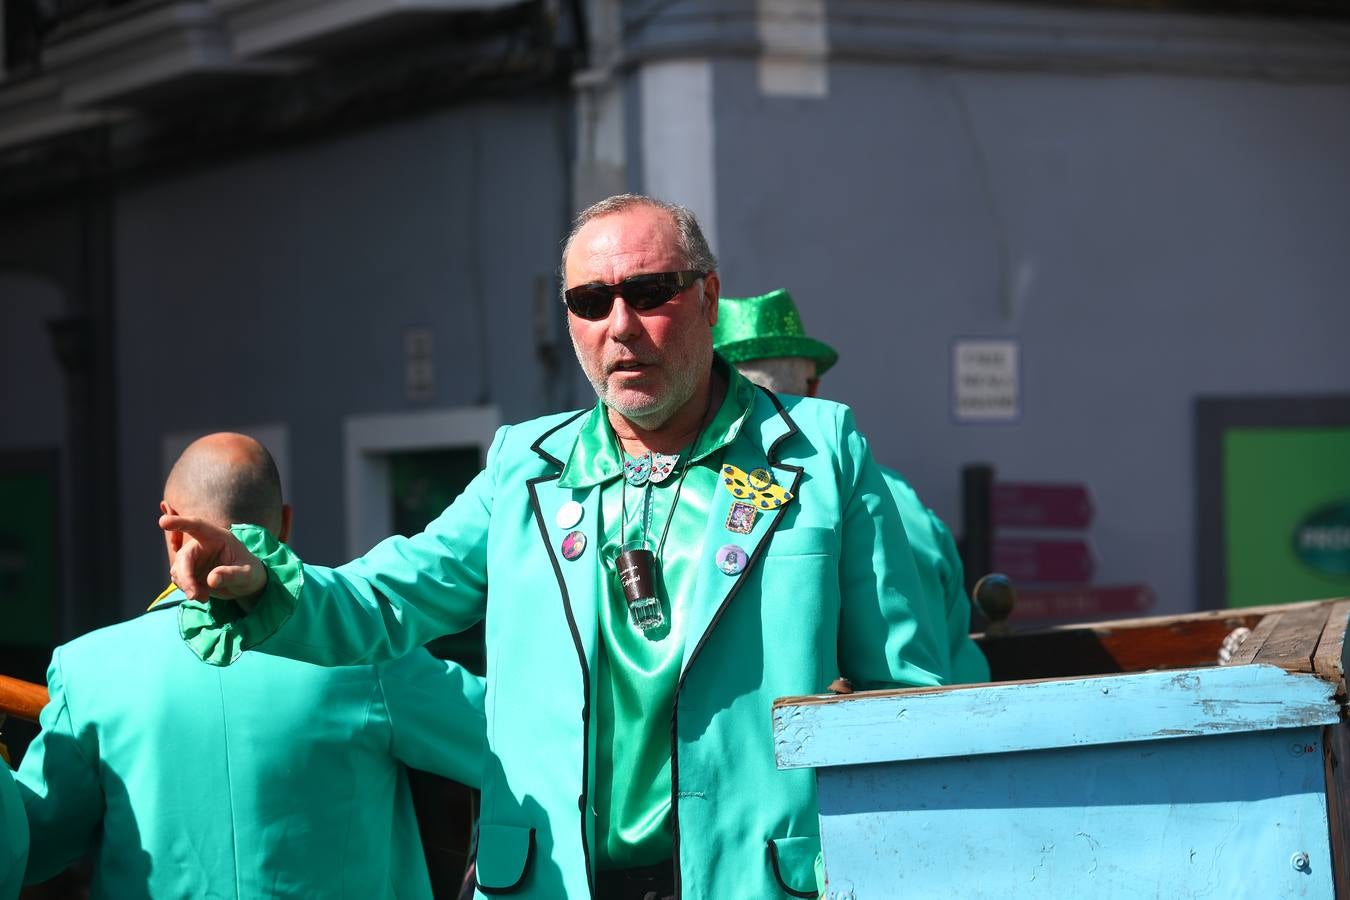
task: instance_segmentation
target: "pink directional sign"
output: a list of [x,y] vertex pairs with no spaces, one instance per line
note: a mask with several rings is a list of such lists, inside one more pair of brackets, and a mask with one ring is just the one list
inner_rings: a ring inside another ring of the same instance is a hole
[[1058,528],[1079,529],[1088,527],[1093,517],[1093,506],[1086,486],[1078,483],[1010,483],[994,483],[992,494],[992,520],[995,527]]
[[993,543],[993,569],[1010,577],[1015,584],[1023,582],[1062,583],[1080,583],[1090,580],[1094,567],[1091,550],[1084,540],[1047,540],[1012,538],[996,538]]
[[1110,586],[1090,586],[1049,590],[1019,591],[1015,607],[1011,618],[1012,622],[1036,619],[1077,619],[1095,617],[1125,617],[1146,612],[1152,609],[1156,602],[1156,597],[1150,586],[1138,584]]

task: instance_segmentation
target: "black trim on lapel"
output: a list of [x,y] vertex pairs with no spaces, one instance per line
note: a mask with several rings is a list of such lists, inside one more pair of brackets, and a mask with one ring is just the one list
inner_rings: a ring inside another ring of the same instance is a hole
[[542,458],[561,469],[565,466],[564,461],[553,456],[542,448],[542,444],[556,433],[588,413],[590,409],[582,409],[552,428],[545,431],[535,440],[530,449]]
[[[696,659],[731,602],[738,593],[748,574],[756,565],[771,542],[772,537],[782,519],[781,510],[771,523],[763,540],[756,546],[755,551],[716,611],[684,665],[675,690],[675,701],[671,711],[671,776],[672,856],[674,867],[675,900],[682,899],[682,879],[680,853],[681,839],[678,810],[679,804],[678,703],[684,682]],[[763,387],[760,388],[773,404],[779,416],[787,425],[787,430],[770,445],[767,454],[769,465],[796,473],[790,491],[797,494],[804,467],[784,465],[777,461],[778,449],[784,440],[799,433],[799,429],[773,392]]]
[[[589,760],[590,672],[579,630],[574,617],[570,597],[559,562],[549,539],[549,534],[536,488],[538,484],[559,479],[562,475],[561,471],[532,478],[525,481],[543,544],[548,555],[559,587],[565,615],[577,655],[583,678],[583,699],[582,720],[583,730],[582,791],[578,799],[582,846],[590,896],[594,897],[595,892],[592,869],[591,850],[587,836],[587,807]],[[574,422],[587,411],[583,410],[543,433],[530,447],[535,453],[561,470],[565,463],[542,449],[542,443],[558,431]]]
[[[770,447],[768,451],[770,465],[778,465],[777,458],[778,447],[786,439],[800,433],[794,421],[788,414],[774,392],[762,385],[759,389],[769,398],[779,415],[787,424],[788,430],[778,437]],[[801,467],[782,466],[783,468],[797,471],[800,475]]]

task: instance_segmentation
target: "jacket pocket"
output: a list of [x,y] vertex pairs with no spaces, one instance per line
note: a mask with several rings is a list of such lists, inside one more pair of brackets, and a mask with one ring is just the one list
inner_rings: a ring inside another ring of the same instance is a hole
[[820,839],[816,836],[802,836],[768,840],[767,848],[768,858],[774,877],[781,888],[791,897],[814,898],[819,896],[815,868],[816,859],[820,851]]
[[798,556],[831,555],[835,554],[839,545],[839,539],[835,529],[807,526],[797,526],[792,528],[774,532],[769,538],[768,556]]
[[525,881],[536,850],[535,829],[512,826],[481,823],[480,828],[476,873],[479,891],[488,894],[508,894],[519,890]]

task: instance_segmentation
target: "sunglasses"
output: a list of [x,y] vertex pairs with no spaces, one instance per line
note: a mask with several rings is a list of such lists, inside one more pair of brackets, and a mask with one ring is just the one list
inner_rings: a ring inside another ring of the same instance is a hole
[[655,273],[632,276],[616,284],[590,283],[564,290],[565,303],[570,312],[582,319],[599,320],[609,315],[615,296],[621,296],[629,307],[638,311],[648,311],[664,304],[705,276],[706,272],[691,270]]

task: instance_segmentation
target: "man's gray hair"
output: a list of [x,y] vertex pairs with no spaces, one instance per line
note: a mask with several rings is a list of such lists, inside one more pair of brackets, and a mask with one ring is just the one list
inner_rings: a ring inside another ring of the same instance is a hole
[[581,211],[574,219],[571,230],[563,244],[561,262],[559,271],[562,287],[566,288],[566,259],[576,235],[590,221],[605,216],[620,213],[637,206],[646,206],[662,210],[671,215],[676,231],[678,248],[688,269],[704,272],[714,271],[717,266],[717,261],[705,238],[694,213],[686,207],[640,194],[625,193],[609,197],[594,204]]

